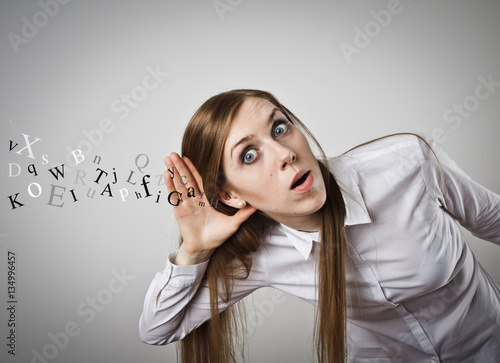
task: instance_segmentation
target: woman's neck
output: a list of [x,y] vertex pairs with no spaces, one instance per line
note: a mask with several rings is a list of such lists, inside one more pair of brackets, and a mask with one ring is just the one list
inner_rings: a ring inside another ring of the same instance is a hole
[[294,229],[307,232],[313,232],[320,231],[322,222],[321,214],[320,210],[312,214],[304,216],[281,216],[274,218],[276,221]]

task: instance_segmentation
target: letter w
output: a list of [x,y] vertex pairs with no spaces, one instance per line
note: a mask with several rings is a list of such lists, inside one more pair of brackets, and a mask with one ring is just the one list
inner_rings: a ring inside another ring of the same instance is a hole
[[[48,169],[54,177],[55,177],[57,181],[60,174],[63,179],[64,177],[64,164],[61,165],[61,170],[59,170],[59,166],[57,166],[54,168]],[[55,173],[53,170],[54,169],[57,171]]]

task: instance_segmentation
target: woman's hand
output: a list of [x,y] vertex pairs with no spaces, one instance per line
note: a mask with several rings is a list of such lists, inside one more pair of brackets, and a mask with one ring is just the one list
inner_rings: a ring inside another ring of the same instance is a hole
[[[181,194],[181,201],[174,209],[174,214],[178,224],[183,241],[174,263],[182,265],[199,263],[208,259],[216,248],[223,244],[230,236],[236,232],[240,225],[256,211],[254,207],[247,205],[232,216],[228,216],[215,210],[205,196],[202,179],[192,162],[186,157],[181,158],[176,152],[165,158],[165,164],[170,171],[163,173],[169,194],[176,191]],[[194,197],[188,197],[188,190],[192,187],[194,191]],[[171,199],[175,201],[174,194]],[[217,201],[212,201],[213,206]]]

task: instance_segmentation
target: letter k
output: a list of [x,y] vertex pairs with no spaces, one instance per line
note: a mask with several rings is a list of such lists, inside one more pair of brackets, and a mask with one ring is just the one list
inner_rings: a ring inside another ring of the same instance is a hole
[[156,65],[156,69],[154,70],[149,66],[146,67],[147,72],[159,83],[161,83],[163,82],[163,78],[165,78],[170,74],[168,73],[163,72],[159,69],[159,65]]
[[493,93],[495,91],[495,87],[496,87],[500,86],[500,82],[496,82],[492,79],[492,75],[491,72],[488,76],[488,80],[485,80],[483,76],[481,76],[479,77],[479,81],[491,92]]
[[123,268],[121,274],[121,276],[116,270],[112,270],[112,274],[121,282],[123,286],[128,286],[128,281],[131,281],[135,279],[135,276],[130,275],[126,275],[125,268]]

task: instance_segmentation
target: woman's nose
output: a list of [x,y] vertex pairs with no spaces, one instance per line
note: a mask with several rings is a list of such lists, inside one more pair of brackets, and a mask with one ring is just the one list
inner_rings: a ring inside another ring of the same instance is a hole
[[296,160],[297,156],[296,155],[292,150],[287,148],[282,148],[284,149],[280,151],[280,159],[281,169],[285,169],[288,165],[293,164]]

